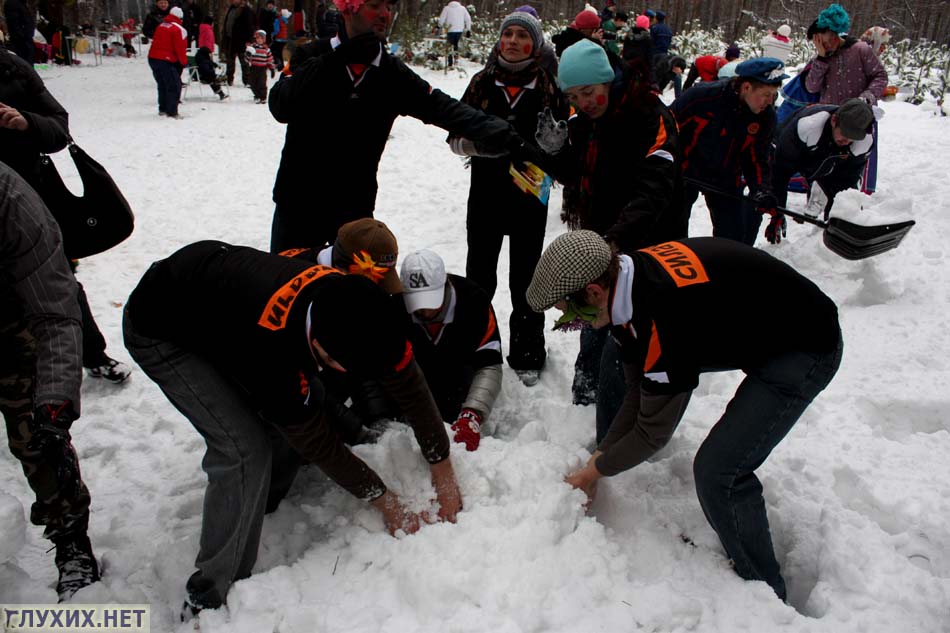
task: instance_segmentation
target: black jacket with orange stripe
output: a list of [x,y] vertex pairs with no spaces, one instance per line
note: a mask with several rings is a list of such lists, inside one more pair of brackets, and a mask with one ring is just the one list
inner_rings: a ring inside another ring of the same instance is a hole
[[703,237],[664,243],[621,257],[621,271],[611,294],[612,333],[621,344],[628,389],[622,406],[600,448],[597,469],[607,476],[629,469],[649,457],[669,439],[685,409],[690,393],[697,385],[700,372],[723,370],[749,370],[760,366],[768,360],[791,351],[831,353],[840,341],[837,307],[816,285],[788,265],[762,251],[728,239]]
[[566,193],[565,218],[572,227],[593,230],[618,246],[624,252],[660,242],[686,236],[687,219],[680,205],[674,203],[674,185],[678,176],[678,134],[674,117],[653,91],[647,77],[626,69],[624,77],[611,86],[609,111],[595,121],[580,113],[570,119],[570,147],[558,160],[560,180],[573,186],[573,194]]
[[771,183],[770,146],[776,125],[775,107],[768,107],[762,113],[754,114],[739,97],[731,79],[697,85],[682,93],[670,106],[679,127],[681,165],[684,176],[698,180],[716,188],[731,190],[739,189],[741,174],[753,192],[762,187],[769,188]]
[[[303,260],[264,253],[251,248],[204,240],[183,248],[166,259],[153,264],[132,293],[127,304],[127,318],[136,334],[175,344],[206,359],[219,372],[229,378],[246,393],[248,404],[260,418],[282,429],[293,447],[350,492],[362,498],[376,497],[386,490],[379,478],[347,450],[324,416],[316,390],[322,395],[322,384],[307,390],[301,379],[317,375],[318,368],[309,348],[306,325],[308,307],[323,277],[341,273]],[[381,379],[386,390],[403,406],[426,460],[434,464],[448,457],[449,445],[444,426],[416,362],[411,359],[405,367]],[[358,309],[358,306],[329,306],[328,309]]]
[[486,367],[502,364],[501,340],[496,318],[489,297],[480,287],[463,277],[449,274],[448,279],[454,291],[454,299],[446,309],[442,327],[433,338],[421,322],[412,318],[409,333],[415,356],[440,407],[444,418],[454,420],[462,406],[473,408],[486,417],[498,393],[488,395],[491,402],[478,406],[464,389],[472,374]]

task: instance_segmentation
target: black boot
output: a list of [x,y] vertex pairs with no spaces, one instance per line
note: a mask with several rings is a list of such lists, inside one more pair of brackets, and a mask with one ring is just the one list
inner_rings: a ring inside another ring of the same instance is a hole
[[60,603],[69,600],[78,590],[100,580],[98,565],[93,553],[89,539],[86,532],[67,535],[59,538],[54,541],[56,548],[55,563],[59,571],[59,578],[56,588]]

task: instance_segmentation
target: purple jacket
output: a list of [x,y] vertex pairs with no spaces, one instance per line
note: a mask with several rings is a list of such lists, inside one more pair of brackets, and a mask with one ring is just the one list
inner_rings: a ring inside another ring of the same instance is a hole
[[816,56],[805,82],[808,91],[820,94],[820,103],[839,105],[851,98],[864,98],[874,105],[881,98],[887,85],[887,73],[880,61],[868,44],[862,41],[850,40],[829,56]]

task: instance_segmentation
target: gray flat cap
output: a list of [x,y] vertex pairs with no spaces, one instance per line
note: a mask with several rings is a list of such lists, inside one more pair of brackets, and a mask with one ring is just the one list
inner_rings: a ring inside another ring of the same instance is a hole
[[545,249],[537,265],[526,295],[530,307],[537,312],[542,312],[552,307],[555,303],[581,289],[604,273],[610,264],[612,253],[609,246],[603,238],[595,232],[587,230],[577,230],[560,235]]

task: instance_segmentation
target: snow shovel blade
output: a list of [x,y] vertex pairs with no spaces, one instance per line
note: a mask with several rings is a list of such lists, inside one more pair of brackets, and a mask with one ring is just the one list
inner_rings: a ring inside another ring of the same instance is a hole
[[839,218],[830,218],[823,233],[823,242],[827,248],[842,257],[851,260],[857,260],[871,257],[896,248],[916,222],[908,221],[892,224],[873,226],[864,226],[852,223]]

